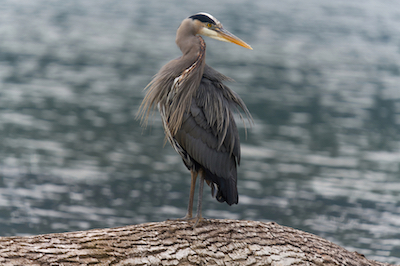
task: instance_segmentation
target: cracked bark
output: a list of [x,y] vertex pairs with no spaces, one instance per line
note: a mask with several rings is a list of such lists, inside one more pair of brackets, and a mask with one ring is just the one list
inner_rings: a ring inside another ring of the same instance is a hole
[[366,259],[363,255],[354,252],[350,252],[341,247],[315,235],[276,224],[251,221],[223,220],[206,220],[192,230],[192,223],[177,221],[170,221],[142,224],[109,229],[100,229],[85,231],[22,237],[0,237],[0,265],[41,265],[45,266],[56,265],[70,266],[83,265],[254,265],[390,265]]

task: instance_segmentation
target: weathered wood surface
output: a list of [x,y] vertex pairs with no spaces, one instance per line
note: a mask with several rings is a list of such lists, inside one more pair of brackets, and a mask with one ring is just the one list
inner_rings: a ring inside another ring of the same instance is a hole
[[85,231],[24,237],[0,237],[0,265],[49,265],[174,265],[344,265],[390,265],[369,260],[357,253],[348,251],[343,248],[317,236],[273,223],[267,223],[251,221],[223,220],[206,220],[192,230],[192,222],[168,221],[156,223],[149,223],[109,229],[101,229]]

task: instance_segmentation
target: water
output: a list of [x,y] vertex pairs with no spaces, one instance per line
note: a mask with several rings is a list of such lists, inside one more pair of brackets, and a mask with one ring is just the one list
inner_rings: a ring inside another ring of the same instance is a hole
[[245,132],[243,125],[239,124],[242,143],[242,162],[239,171],[240,204],[232,207],[214,201],[205,191],[203,211],[205,217],[272,221],[317,234],[347,248],[364,254],[369,258],[385,262],[400,263],[400,93],[397,86],[400,82],[400,6],[393,1],[297,1],[220,1],[218,6],[209,1],[194,4],[186,2],[89,0],[88,1],[2,1],[0,25],[0,235],[25,235],[119,226],[154,221],[183,216],[186,208],[190,178],[180,159],[168,144],[163,148],[164,138],[160,120],[157,113],[147,129],[143,130],[135,118],[146,85],[162,65],[180,54],[174,43],[176,29],[183,18],[200,11],[206,11],[216,16],[232,32],[253,46],[253,52],[234,45],[207,39],[207,63],[235,80],[228,85],[241,95],[255,119],[255,124]]

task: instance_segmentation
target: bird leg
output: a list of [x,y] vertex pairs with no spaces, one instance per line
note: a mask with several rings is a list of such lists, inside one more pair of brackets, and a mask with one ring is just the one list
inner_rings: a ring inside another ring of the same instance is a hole
[[195,217],[192,217],[195,187],[198,174],[198,172],[194,170],[191,170],[191,185],[187,213],[184,218],[172,219],[173,220],[182,221],[195,220],[193,227],[194,228],[203,220],[201,212],[202,208],[202,200],[204,184],[204,173],[201,169],[200,172],[200,177],[199,192],[198,199],[197,212]]
[[193,226],[194,229],[198,224],[199,222],[203,220],[201,211],[202,209],[202,198],[203,194],[204,180],[203,171],[201,171],[200,174],[200,179],[198,200],[197,213],[195,219],[196,220],[194,225]]
[[167,219],[169,220],[173,220],[180,221],[191,220],[195,218],[192,218],[193,205],[195,188],[198,172],[194,170],[191,170],[191,185],[190,190],[189,201],[188,205],[187,214],[182,218],[172,219]]
[[192,217],[193,205],[195,188],[198,172],[194,170],[191,170],[191,183],[189,199],[188,207],[186,216],[182,219],[191,219]]

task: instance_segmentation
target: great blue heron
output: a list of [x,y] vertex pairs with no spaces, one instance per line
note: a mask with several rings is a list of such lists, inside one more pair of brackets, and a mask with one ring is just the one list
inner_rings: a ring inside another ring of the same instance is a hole
[[[206,13],[198,13],[183,20],[177,31],[176,38],[176,43],[182,52],[182,56],[166,64],[155,76],[147,87],[148,91],[140,107],[142,123],[147,123],[149,113],[153,106],[157,105],[161,115],[166,136],[171,145],[181,156],[184,163],[191,173],[191,185],[187,213],[183,220],[196,219],[195,226],[202,219],[201,209],[204,179],[211,188],[212,195],[220,202],[226,202],[230,205],[238,203],[237,180],[237,166],[240,162],[240,146],[239,137],[232,110],[242,109],[248,119],[252,119],[247,107],[238,95],[221,82],[231,80],[204,63],[206,47],[204,40],[199,35],[207,36],[222,41],[231,42],[249,49],[253,49],[249,45],[224,29],[221,23],[211,15]],[[193,201],[196,181],[198,173],[200,177],[197,216],[192,219]]]

